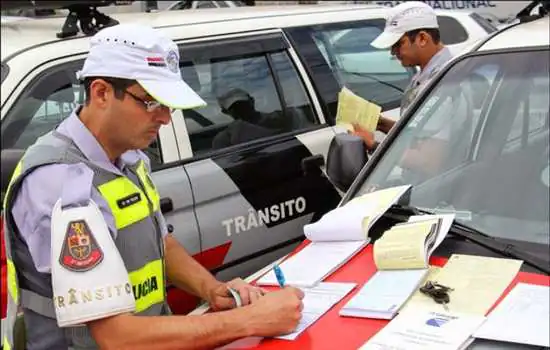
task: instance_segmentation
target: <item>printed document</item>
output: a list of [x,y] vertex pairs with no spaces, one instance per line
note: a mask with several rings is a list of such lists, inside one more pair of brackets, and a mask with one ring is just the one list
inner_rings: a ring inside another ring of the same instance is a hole
[[410,311],[401,313],[361,347],[360,350],[461,350],[466,348],[471,342],[471,335],[479,326],[483,321],[485,317],[465,314],[453,314],[427,311],[421,312],[412,310]]
[[486,321],[474,334],[474,338],[479,338],[499,341],[532,345],[546,347],[550,347],[550,288],[547,286],[542,286],[522,283],[518,283],[488,316]]
[[367,281],[357,294],[352,297],[349,301],[338,313],[342,316],[346,316],[385,319],[392,319],[397,313],[400,308],[410,296],[418,288],[420,283],[428,273],[428,269],[412,269],[410,270],[395,270],[379,271]]
[[[298,287],[313,287],[327,276],[336,270],[364,247],[367,245],[368,241],[345,241],[341,242],[312,242],[293,256],[283,261],[279,266],[285,276],[286,284]],[[270,270],[256,282],[259,285],[265,285],[278,286],[278,282],[274,272]]]
[[338,103],[336,120],[336,124],[344,126],[349,130],[353,130],[353,124],[357,124],[364,129],[371,132],[375,132],[382,108],[374,103],[368,101],[357,95],[344,86],[338,96]]
[[[434,274],[430,273],[428,280],[453,288],[449,293],[450,301],[446,306],[451,313],[469,313],[484,316],[500,297],[518,273],[522,264],[520,260],[467,255],[453,254],[444,266]],[[402,312],[411,308],[443,312],[447,311],[443,305],[437,303],[431,298],[417,291],[404,306]]]
[[427,268],[429,259],[428,252],[434,244],[440,225],[439,219],[432,219],[428,220],[395,225],[385,232],[382,237],[375,242],[374,247],[374,260],[375,264],[379,270],[402,269],[414,269]]
[[319,221],[304,226],[304,232],[306,237],[312,241],[340,241],[363,240],[369,240],[369,230],[381,216],[407,192],[412,187],[409,185],[405,185],[378,190],[361,196],[354,199],[342,206],[334,209],[325,214]]
[[[368,230],[385,212],[389,207],[395,203],[410,189],[410,185],[387,188],[366,194],[351,201],[345,205],[337,208],[324,215],[318,222],[310,224],[304,226],[304,233],[311,243],[303,249],[282,262],[280,267],[285,276],[286,282],[290,285],[301,287],[312,287],[344,264],[369,243]],[[273,271],[269,271],[256,282],[260,285],[278,285],[277,280]]]
[[289,334],[275,337],[279,339],[292,340],[296,339],[299,335],[316,321],[331,308],[348,294],[357,285],[354,283],[339,283],[326,282],[320,283],[314,288],[303,288],[304,296],[303,300],[304,308],[302,312],[303,316],[296,330]]

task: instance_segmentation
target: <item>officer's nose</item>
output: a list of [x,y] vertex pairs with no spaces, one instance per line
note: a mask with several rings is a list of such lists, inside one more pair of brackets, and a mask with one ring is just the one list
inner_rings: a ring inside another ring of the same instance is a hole
[[163,106],[156,114],[155,112],[155,120],[162,124],[163,125],[169,124],[171,120],[173,111],[175,111],[173,109],[166,107]]

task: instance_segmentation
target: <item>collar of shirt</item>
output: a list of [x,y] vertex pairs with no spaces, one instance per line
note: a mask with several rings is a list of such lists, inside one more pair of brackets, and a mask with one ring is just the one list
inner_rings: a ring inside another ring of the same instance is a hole
[[137,150],[131,150],[126,152],[119,157],[114,165],[109,159],[106,153],[95,137],[79,118],[78,115],[82,107],[80,106],[72,112],[70,116],[59,125],[57,131],[69,137],[86,157],[96,165],[108,171],[122,176],[126,166],[132,166],[141,159]]
[[425,67],[413,77],[413,79],[416,85],[420,85],[425,81],[431,78],[433,74],[440,70],[438,69],[453,57],[452,56],[451,52],[447,47],[443,47],[442,49],[433,56]]

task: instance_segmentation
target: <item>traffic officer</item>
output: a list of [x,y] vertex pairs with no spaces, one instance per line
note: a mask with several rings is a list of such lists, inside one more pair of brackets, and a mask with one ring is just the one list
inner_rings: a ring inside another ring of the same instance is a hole
[[[441,41],[437,16],[433,8],[421,1],[406,1],[391,9],[391,15],[387,18],[384,31],[370,44],[374,47],[380,49],[390,49],[392,54],[398,59],[404,67],[419,67],[420,71],[415,74],[405,90],[401,103],[401,112],[405,111],[421,90],[440,69],[453,57],[450,51]],[[373,134],[355,125],[355,133],[363,138],[369,150],[373,150],[377,145]],[[395,124],[395,120],[380,116],[377,130],[387,134]]]
[[[90,51],[79,74],[86,90],[86,101],[53,131],[41,137],[27,151],[14,172],[4,205],[9,294],[8,315],[3,337],[5,349],[13,349],[13,325],[19,306],[24,315],[28,350],[58,349],[136,349],[141,348],[168,349],[211,348],[245,336],[275,336],[294,330],[301,316],[303,292],[291,287],[276,292],[267,293],[238,279],[225,283],[219,281],[193,259],[169,232],[159,208],[159,194],[151,180],[149,159],[140,149],[146,148],[156,137],[161,127],[171,122],[171,108],[184,109],[204,105],[204,101],[185,84],[180,75],[178,47],[173,42],[148,26],[121,24],[103,29],[92,38]],[[172,284],[206,300],[215,312],[200,316],[171,316],[166,300],[166,285],[168,278]],[[244,306],[235,307],[240,298]]]

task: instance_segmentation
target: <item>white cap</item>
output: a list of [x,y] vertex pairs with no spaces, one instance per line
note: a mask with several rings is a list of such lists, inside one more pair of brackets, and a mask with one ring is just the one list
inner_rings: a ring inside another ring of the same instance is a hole
[[132,80],[136,80],[155,100],[168,107],[179,109],[189,109],[206,105],[203,99],[186,84],[182,78],[179,67],[179,53],[177,45],[170,39],[162,35],[153,28],[135,24],[119,24],[101,30],[90,39],[90,50],[83,67],[77,74],[78,79],[95,76],[120,78]]
[[390,14],[386,21],[385,29],[371,44],[374,48],[387,49],[396,44],[405,33],[418,29],[439,28],[436,14],[433,8],[424,2],[416,1],[408,1],[398,5],[390,10]]

